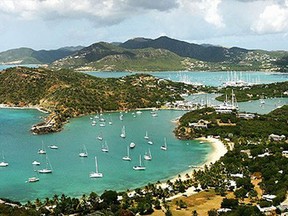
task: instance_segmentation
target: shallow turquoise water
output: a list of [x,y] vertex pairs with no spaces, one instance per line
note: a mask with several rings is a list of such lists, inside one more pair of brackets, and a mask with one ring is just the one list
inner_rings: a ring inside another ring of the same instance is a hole
[[[32,199],[50,197],[54,195],[63,193],[73,196],[77,196],[94,191],[101,193],[106,189],[121,190],[131,189],[171,177],[182,171],[187,170],[189,165],[198,165],[204,162],[211,149],[209,144],[200,144],[195,141],[181,141],[176,139],[172,132],[176,125],[170,121],[184,113],[179,111],[158,111],[158,117],[152,117],[148,110],[135,117],[130,113],[124,113],[124,121],[119,121],[119,113],[102,114],[108,120],[112,119],[113,124],[109,125],[106,121],[106,127],[92,126],[90,117],[83,117],[71,120],[65,127],[63,132],[46,135],[32,135],[29,131],[31,125],[39,121],[39,112],[32,110],[18,110],[0,109],[0,129],[1,147],[9,166],[4,168],[0,168],[0,183],[1,187],[0,196],[15,200],[26,201]],[[34,175],[32,161],[37,160],[44,163],[45,156],[37,154],[38,149],[42,147],[42,139],[49,159],[53,168],[53,174],[39,175],[40,181],[36,183],[24,183],[28,178]],[[152,155],[152,161],[144,161],[146,168],[145,172],[134,171],[132,167],[139,164],[139,155],[143,155],[150,148]],[[98,158],[99,170],[105,176],[101,179],[89,179],[89,173],[95,170],[94,156]],[[135,149],[130,150],[131,162],[123,161],[122,157],[126,155],[126,147],[132,141],[136,143]],[[101,132],[109,147],[109,154],[101,151],[102,142],[96,138]],[[78,155],[84,143],[89,153],[88,158],[80,158]],[[144,138],[146,129],[154,144],[150,146]],[[164,141],[165,136],[167,140],[168,151],[161,151],[160,147]],[[120,138],[121,129],[124,124],[126,128],[126,139]],[[59,150],[52,150],[47,147],[53,144],[59,145]]]

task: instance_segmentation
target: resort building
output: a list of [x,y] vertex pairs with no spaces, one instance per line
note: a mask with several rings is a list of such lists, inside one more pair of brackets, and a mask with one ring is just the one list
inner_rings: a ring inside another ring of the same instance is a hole
[[288,157],[288,151],[286,150],[284,151],[282,151],[282,156],[286,157],[287,159]]
[[208,126],[211,122],[201,119],[199,121],[194,123],[189,123],[189,125],[188,123],[189,127],[198,128],[196,129],[203,128],[208,128]]
[[250,119],[254,119],[255,118],[255,114],[247,113],[240,113],[236,116],[239,118],[241,118],[249,120]]
[[279,141],[284,140],[287,138],[285,137],[287,136],[283,135],[270,134],[269,137],[270,140],[275,141]]

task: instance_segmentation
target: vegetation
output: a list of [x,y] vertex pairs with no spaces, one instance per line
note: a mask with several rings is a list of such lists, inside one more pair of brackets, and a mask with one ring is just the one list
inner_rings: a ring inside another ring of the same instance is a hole
[[71,117],[99,112],[115,110],[126,110],[138,108],[155,107],[159,107],[165,103],[182,99],[181,94],[196,92],[198,87],[194,87],[190,85],[159,79],[149,75],[138,74],[121,78],[110,78],[106,79],[93,77],[89,75],[68,70],[53,71],[41,68],[35,69],[20,67],[3,70],[0,74],[0,103],[12,106],[35,106],[40,107],[51,112],[45,123],[40,125],[42,127],[33,127],[33,132],[38,133],[56,131],[61,129],[62,123]]
[[[228,87],[220,90],[219,92],[224,94],[216,98],[217,100],[224,101],[226,96],[227,95],[231,99],[232,89],[236,97],[238,102],[242,102],[252,100],[264,99],[268,98],[281,97],[288,97],[288,87],[287,89],[288,83],[288,81],[284,82],[274,83],[269,84],[265,84],[255,85],[248,87]],[[287,92],[286,94],[283,93]]]
[[42,50],[38,51],[28,48],[22,48],[9,50],[0,53],[0,64],[51,64],[51,68],[63,68],[89,71],[93,70],[110,71],[157,71],[170,70],[177,71],[181,70],[200,71],[230,71],[238,70],[245,71],[249,70],[266,71],[287,71],[287,52],[283,51],[279,51],[249,50],[237,47],[227,48],[219,46],[207,45],[200,45],[177,40],[163,36],[156,39],[137,38],[121,43],[107,43],[103,42],[95,43],[87,47],[65,47],[55,50]]
[[141,71],[188,70],[193,71],[197,70],[208,71],[248,70],[275,71],[279,71],[279,66],[273,64],[276,60],[280,60],[288,52],[272,52],[257,50],[248,50],[236,47],[230,48],[226,48],[218,46],[208,45],[199,45],[173,39],[166,37],[161,37],[154,40],[150,39],[139,38],[133,39],[118,45],[102,42],[93,44],[85,48],[74,54],[56,61],[50,66],[53,68],[68,68],[83,71],[101,70],[102,71]]
[[[191,139],[204,136],[215,136],[217,135],[223,138],[228,138],[233,141],[240,138],[243,139],[247,139],[257,141],[267,139],[270,134],[275,134],[288,136],[288,127],[287,123],[288,119],[288,106],[286,105],[266,115],[255,115],[254,119],[250,119],[238,118],[237,113],[227,114],[216,113],[213,108],[206,108],[199,110],[192,111],[185,114],[180,118],[180,122],[179,126],[175,129],[176,137],[183,139]],[[188,125],[190,123],[197,122],[201,119],[208,121],[207,128],[196,128]]]
[[[265,115],[257,115],[252,119],[247,120],[242,118],[238,118],[236,113],[224,114],[219,114],[215,112],[213,108],[206,108],[196,111],[189,112],[180,118],[180,123],[178,127],[175,131],[177,136],[184,139],[189,139],[204,136],[218,136],[222,138],[223,142],[230,141],[234,143],[234,148],[232,149],[218,161],[205,169],[194,172],[193,186],[200,185],[201,189],[207,189],[212,188],[224,197],[227,191],[232,191],[234,195],[235,199],[224,199],[222,203],[222,207],[229,208],[233,211],[221,214],[222,215],[262,215],[257,208],[246,205],[248,197],[251,205],[259,204],[262,207],[277,206],[285,199],[288,188],[287,179],[288,170],[286,165],[288,162],[288,158],[281,153],[288,150],[288,146],[284,139],[279,141],[275,141],[268,136],[272,133],[288,137],[288,127],[287,123],[288,119],[288,106],[286,105]],[[200,119],[206,120],[209,123],[207,128],[197,129],[189,126],[189,122],[196,122]],[[259,186],[262,192],[258,194],[252,181],[255,178],[259,179]],[[263,198],[261,194],[271,194],[276,196],[269,202]],[[231,181],[235,181],[236,187],[231,185]],[[213,210],[209,213],[213,214]]]

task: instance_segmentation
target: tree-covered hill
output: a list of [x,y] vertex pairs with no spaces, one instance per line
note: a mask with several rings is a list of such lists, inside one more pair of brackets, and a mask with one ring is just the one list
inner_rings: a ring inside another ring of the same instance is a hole
[[150,48],[137,50],[133,49],[129,49],[123,48],[109,43],[99,42],[101,43],[96,43],[79,51],[73,55],[67,57],[54,62],[51,66],[53,68],[65,68],[81,70],[91,70],[114,71],[152,71],[159,70],[157,71],[170,70],[184,70],[185,68],[184,64],[181,62],[185,59],[167,50],[163,49],[158,49]]
[[158,107],[167,102],[181,99],[180,93],[195,92],[196,90],[193,86],[160,79],[154,77],[149,75],[138,74],[121,78],[107,78],[109,79],[98,78],[85,74],[66,70],[54,71],[41,68],[34,69],[22,67],[17,67],[4,70],[0,74],[0,104],[6,104],[10,106],[37,106],[52,112],[45,122],[55,122],[56,130],[60,129],[62,123],[69,117],[73,117],[86,114],[112,110],[124,110],[149,107]]
[[236,97],[238,102],[242,102],[252,100],[256,100],[270,98],[279,97],[288,97],[288,81],[284,82],[266,84],[262,84],[250,86],[240,87],[228,87],[220,90],[220,91],[223,95],[220,96],[216,98],[216,99],[224,102],[226,94],[231,99],[232,89],[234,90],[233,93],[234,93]]
[[[190,139],[205,136],[219,136],[223,138],[237,139],[242,138],[258,141],[259,140],[268,139],[269,135],[272,134],[284,135],[288,138],[288,127],[287,123],[288,119],[288,106],[286,105],[271,112],[271,113],[264,115],[257,115],[252,119],[248,119],[238,117],[237,113],[226,114],[220,113],[215,112],[214,108],[205,108],[201,110],[197,110],[189,112],[185,114],[181,117],[179,121],[179,126],[175,130],[176,136],[182,139]],[[207,128],[196,128],[192,126],[189,126],[189,123],[197,122],[201,119],[207,121]]]

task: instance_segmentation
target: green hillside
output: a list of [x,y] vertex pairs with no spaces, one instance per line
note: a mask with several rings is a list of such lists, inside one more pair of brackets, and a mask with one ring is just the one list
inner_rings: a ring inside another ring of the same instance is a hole
[[34,131],[37,133],[48,132],[61,129],[62,123],[71,117],[99,112],[113,110],[126,110],[138,108],[153,107],[159,107],[166,102],[180,100],[181,98],[180,94],[190,92],[194,92],[197,90],[193,86],[159,79],[152,76],[139,74],[121,78],[112,78],[106,79],[93,77],[86,74],[75,72],[68,70],[53,71],[41,68],[35,69],[20,67],[3,70],[0,74],[0,104],[6,104],[10,106],[35,106],[40,107],[51,112],[44,125],[52,121],[54,126],[43,131]]
[[182,70],[195,71],[221,71],[238,70],[245,71],[249,70],[264,71],[287,71],[286,61],[282,59],[288,53],[284,51],[274,51],[272,52],[260,50],[249,50],[236,47],[228,48],[210,45],[199,45],[173,39],[166,37],[161,37],[154,40],[150,39],[140,38],[133,39],[121,44],[105,43],[106,42],[95,43],[79,51],[74,54],[58,60],[52,63],[50,68],[68,68],[83,71],[167,71],[171,70],[176,71]]

